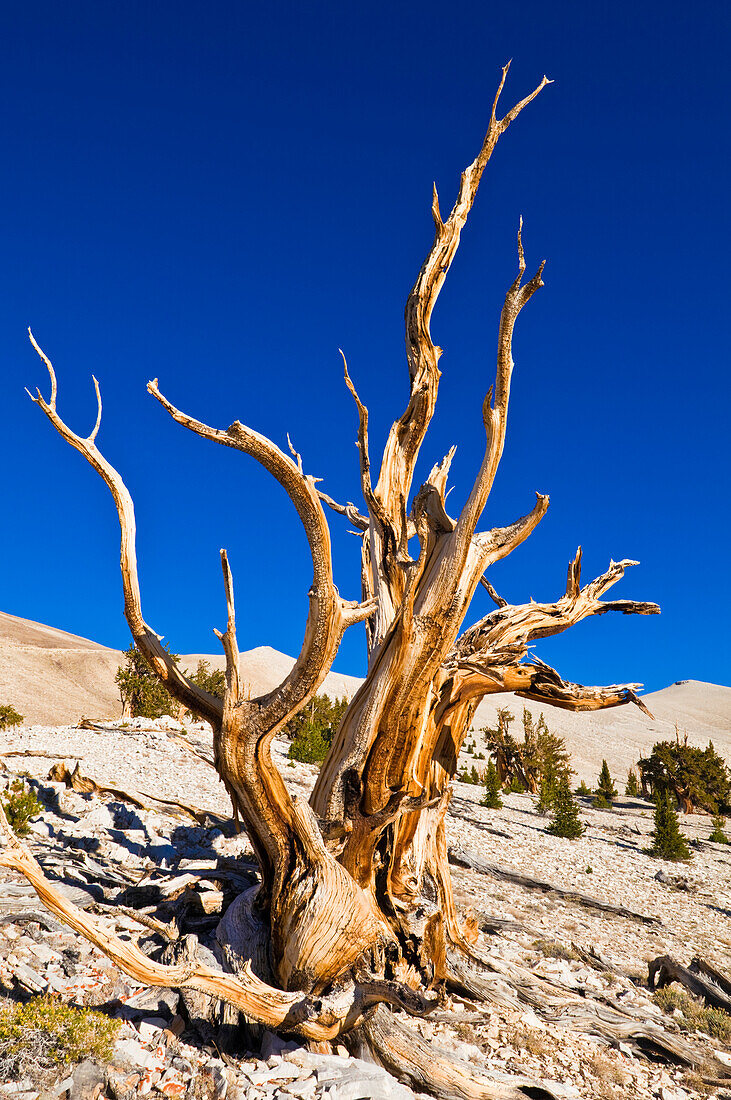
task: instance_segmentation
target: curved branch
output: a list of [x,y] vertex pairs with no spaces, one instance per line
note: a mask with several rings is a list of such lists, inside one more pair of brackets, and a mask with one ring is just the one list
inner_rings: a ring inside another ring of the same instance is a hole
[[81,454],[104,480],[110,490],[117,510],[121,533],[120,563],[124,597],[124,613],[136,645],[152,669],[171,694],[188,709],[202,716],[216,727],[220,725],[223,704],[216,697],[199,688],[184,675],[161,642],[159,637],[145,622],[142,612],[136,553],[136,524],[132,499],[119,473],[103,456],[96,446],[95,440],[101,421],[102,404],[98,381],[94,378],[98,407],[96,423],[88,437],[81,437],[72,431],[59,415],[56,408],[57,384],[54,368],[29,329],[29,335],[32,345],[47,367],[51,383],[51,394],[48,403],[37,388],[35,397],[27,391],[32,401],[39,406],[61,437]]
[[226,689],[224,701],[224,710],[230,710],[239,700],[241,693],[240,668],[240,656],[236,634],[233,579],[228,560],[227,552],[223,547],[220,551],[226,597],[227,611],[227,628],[223,633],[214,628],[214,632],[221,642],[223,647],[226,660]]
[[622,578],[626,569],[639,563],[628,559],[616,563],[612,561],[607,571],[581,588],[580,581],[582,551],[580,546],[569,565],[566,591],[564,596],[554,603],[531,603],[520,605],[504,605],[493,611],[468,630],[458,639],[448,663],[454,658],[459,660],[515,644],[525,647],[531,642],[560,633],[587,617],[617,611],[626,614],[660,614],[658,604],[635,601],[602,601],[600,597]]
[[452,673],[453,679],[450,684],[449,707],[457,706],[469,700],[477,701],[490,694],[511,692],[519,696],[571,711],[593,711],[634,703],[652,720],[653,716],[637,693],[643,684],[612,685],[601,687],[588,687],[564,680],[557,671],[533,655],[521,662],[526,653],[516,646],[498,652],[460,660]]
[[322,490],[318,490],[318,495],[320,500],[331,509],[340,515],[344,515],[357,530],[359,534],[367,531],[369,526],[369,522],[367,518],[361,514],[353,503],[349,502],[344,505],[340,504]]
[[361,488],[372,522],[377,524],[384,536],[389,530],[389,521],[387,515],[374,494],[372,486],[369,450],[368,429],[369,410],[361,401],[349,374],[347,363],[344,353],[339,348],[344,366],[344,376],[346,385],[354,400],[358,412],[359,422],[357,445],[360,458]]
[[494,402],[491,388],[483,405],[483,421],[487,435],[485,455],[470,495],[459,518],[456,533],[456,541],[468,539],[474,531],[487,501],[502,455],[505,441],[511,378],[514,365],[512,354],[512,338],[517,317],[538,288],[543,287],[542,274],[545,262],[540,263],[538,271],[526,284],[521,285],[526,266],[522,242],[522,216],[518,232],[518,247],[519,269],[518,274],[507,293],[501,313],[499,327],[496,380]]
[[610,708],[634,702],[651,720],[653,716],[637,693],[643,684],[610,685],[603,687],[587,687],[563,680],[557,671],[533,655],[529,663],[507,672],[505,677],[506,689],[520,696],[572,711],[590,711]]
[[[313,566],[313,582],[309,592],[310,605],[302,648],[293,669],[281,684],[258,699],[262,725],[271,728],[281,725],[321,684],[331,665],[344,630],[350,623],[360,621],[361,606],[341,600],[333,581],[329,530],[314,478],[304,474],[296,463],[266,437],[236,420],[227,430],[215,429],[180,411],[160,392],[156,378],[146,388],[176,421],[203,438],[246,453],[260,463],[282,486],[293,503],[302,522],[309,545]],[[362,618],[371,613],[371,609],[362,609]]]
[[[459,245],[461,233],[473,204],[482,175],[500,136],[525,106],[532,101],[549,82],[545,76],[534,91],[517,104],[499,121],[496,114],[497,105],[509,68],[509,63],[503,69],[487,132],[478,155],[462,174],[457,199],[447,221],[442,220],[435,186],[432,210],[435,226],[434,240],[407,300],[405,312],[406,346],[411,387],[408,405],[401,417],[391,428],[383,454],[375,496],[386,513],[396,536],[397,553],[406,558],[408,543],[406,505],[420,448],[434,412],[440,374],[437,364],[442,351],[433,343],[430,331],[431,315]],[[379,627],[378,640],[383,637],[391,619],[386,613]],[[380,571],[383,563],[376,547],[374,567]]]

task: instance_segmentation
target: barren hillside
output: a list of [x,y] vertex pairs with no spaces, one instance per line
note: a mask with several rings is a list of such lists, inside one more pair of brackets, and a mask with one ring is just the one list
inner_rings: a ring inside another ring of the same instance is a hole
[[[13,704],[26,718],[26,724],[61,725],[75,722],[83,715],[97,718],[119,716],[121,704],[113,677],[123,657],[121,652],[43,624],[0,613],[0,702]],[[658,740],[673,737],[676,722],[682,734],[687,731],[691,743],[704,746],[710,738],[724,758],[731,759],[731,688],[689,679],[643,697],[654,717],[651,721],[637,707],[627,706],[604,711],[575,714],[552,707],[526,703],[536,718],[542,709],[550,728],[566,738],[578,776],[594,783],[603,757],[608,760],[611,770],[621,781],[629,767]],[[287,675],[295,659],[263,645],[241,654],[242,674],[254,696],[271,689]],[[496,695],[481,703],[474,721],[475,729],[494,724],[497,707],[508,706],[515,715],[518,730],[524,701],[510,695]],[[358,677],[330,672],[322,689],[332,695],[351,697],[361,682]],[[215,668],[225,667],[222,654],[191,654],[181,656],[181,664],[192,672],[202,658]]]
[[[75,723],[82,716],[98,718],[120,716],[121,706],[114,676],[123,659],[122,652],[55,628],[0,612],[0,703],[11,704],[25,717],[27,725],[39,724],[53,726]],[[287,675],[295,660],[271,648],[263,646],[241,654],[243,679],[250,685],[252,695],[260,694],[276,686]],[[326,679],[322,690],[337,696],[352,696],[360,683],[358,678],[332,672]],[[182,666],[194,672],[200,659],[206,659],[213,668],[225,668],[223,655],[190,654],[181,656]]]

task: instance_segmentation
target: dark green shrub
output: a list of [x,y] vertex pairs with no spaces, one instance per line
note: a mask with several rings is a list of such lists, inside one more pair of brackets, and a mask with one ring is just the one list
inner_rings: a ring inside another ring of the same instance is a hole
[[28,790],[24,782],[17,777],[0,797],[6,815],[10,825],[18,836],[25,836],[28,832],[28,821],[43,810],[43,806],[32,791]]
[[669,792],[665,791],[656,795],[655,803],[653,845],[649,853],[658,858],[674,861],[688,860],[692,857],[685,839],[680,831],[677,813],[670,800]]
[[526,788],[517,777],[512,777],[506,789],[508,793],[525,793]]
[[555,776],[549,774],[541,777],[538,801],[536,805],[537,812],[541,814],[547,814],[553,807],[557,788],[557,784]]
[[493,761],[492,757],[488,762],[484,777],[484,782],[485,792],[481,804],[488,808],[497,809],[502,808],[503,804],[501,796],[501,785],[497,770]]
[[713,829],[709,837],[710,842],[725,844],[731,844],[731,840],[723,830],[724,820],[722,816],[719,814],[713,817]]
[[[181,706],[168,692],[162,683],[152,671],[142,653],[133,644],[124,652],[125,664],[119,667],[114,678],[118,686],[123,707],[123,714],[135,717],[144,717],[152,719],[168,715],[178,718],[181,713]],[[177,664],[178,659],[177,655],[172,655]]]
[[638,797],[640,794],[640,790],[636,773],[635,773],[634,769],[629,769],[625,789],[625,794],[631,797]]
[[0,730],[21,726],[24,720],[24,716],[18,713],[11,704],[0,705]]
[[576,794],[582,796],[589,796],[592,794],[591,790],[583,779],[576,789]]
[[597,809],[611,809],[611,803],[607,799],[603,792],[598,792],[594,798],[593,806]]
[[687,736],[682,742],[676,730],[676,740],[656,743],[650,757],[638,760],[644,794],[648,790],[653,796],[660,791],[670,791],[674,797],[676,806],[687,813],[700,809],[713,814],[731,812],[731,773],[724,760],[718,755],[710,742],[705,750],[687,744]]
[[602,796],[606,804],[610,806],[618,794],[611,777],[606,759],[603,759],[597,789],[597,795]]
[[466,767],[459,772],[456,777],[458,781],[475,785],[479,785],[482,780],[480,775],[473,764],[469,772]]
[[210,664],[206,659],[200,659],[195,673],[188,678],[198,687],[223,700],[226,683],[226,679],[225,672],[220,669],[211,669]]
[[326,758],[332,742],[332,732],[319,726],[307,723],[301,727],[290,744],[288,753],[289,759],[301,762],[315,764],[322,764]]
[[[322,742],[326,743],[329,748],[348,705],[347,699],[332,699],[326,694],[313,696],[303,708],[293,716],[283,728],[282,733],[292,741],[311,742],[317,746],[317,753],[322,752]],[[308,762],[321,762],[325,756],[318,756],[318,759]],[[320,736],[314,737],[313,731],[318,731]],[[294,755],[295,760],[301,758]]]
[[567,780],[565,778],[557,787],[553,802],[553,814],[551,823],[546,830],[552,835],[572,839],[578,838],[586,830],[579,817],[579,808],[573,797]]

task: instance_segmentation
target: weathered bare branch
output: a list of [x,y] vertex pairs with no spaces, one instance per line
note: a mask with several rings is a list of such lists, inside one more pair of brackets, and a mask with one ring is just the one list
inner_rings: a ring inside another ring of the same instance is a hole
[[481,586],[488,592],[490,597],[496,605],[498,607],[503,607],[507,606],[507,601],[499,595],[493,586],[484,575],[480,579]]
[[502,648],[515,643],[524,646],[539,639],[560,633],[587,617],[617,610],[624,614],[659,614],[660,610],[658,604],[633,601],[602,601],[600,597],[622,578],[626,569],[639,563],[628,559],[617,563],[611,562],[607,571],[581,588],[580,577],[582,552],[580,547],[569,565],[566,594],[554,603],[531,603],[520,605],[506,604],[491,612],[461,636],[455,647],[454,656],[458,658]]
[[57,380],[51,361],[41,349],[29,328],[31,343],[47,367],[51,382],[51,394],[48,403],[38,389],[31,399],[39,406],[61,437],[81,454],[104,480],[111,492],[117,511],[121,532],[120,562],[123,586],[125,616],[136,645],[171,694],[185,706],[216,726],[220,724],[222,712],[221,701],[199,688],[184,675],[161,642],[159,637],[145,622],[142,612],[136,553],[136,524],[132,499],[119,473],[102,455],[95,442],[101,420],[101,398],[98,382],[94,379],[98,405],[97,421],[89,436],[84,438],[73,432],[58,414],[56,405],[57,395]]
[[500,136],[522,109],[536,97],[549,81],[545,77],[533,92],[517,104],[499,121],[496,114],[497,103],[510,65],[504,67],[487,132],[477,157],[462,174],[457,199],[447,220],[442,220],[435,186],[432,207],[435,229],[434,241],[407,300],[405,314],[407,358],[411,385],[408,405],[402,416],[392,427],[384,451],[375,496],[387,515],[395,537],[395,548],[385,538],[371,547],[375,577],[375,591],[379,599],[379,616],[374,642],[379,642],[392,621],[402,592],[402,586],[395,564],[397,556],[406,561],[408,555],[407,500],[412,483],[416,461],[434,411],[440,374],[437,364],[442,350],[433,344],[430,329],[431,314],[456,252],[483,173]]
[[226,597],[227,611],[227,626],[226,631],[222,633],[214,628],[214,632],[221,642],[223,647],[226,659],[226,694],[224,702],[224,708],[235,706],[241,696],[240,665],[240,657],[236,634],[233,580],[228,560],[227,551],[222,548],[220,552]]
[[148,390],[177,422],[203,438],[246,453],[264,466],[287,492],[300,517],[309,543],[313,567],[313,582],[309,593],[310,606],[302,649],[295,665],[283,683],[258,700],[260,707],[267,709],[267,722],[272,728],[282,723],[317,689],[328,672],[344,630],[350,622],[361,621],[352,614],[354,605],[341,601],[333,580],[329,530],[314,478],[301,472],[299,461],[295,463],[269,439],[238,421],[225,430],[215,429],[178,410],[161,392],[156,379],[148,383]]
[[522,217],[518,232],[518,247],[519,269],[517,277],[507,292],[500,319],[498,341],[497,368],[494,402],[490,389],[483,405],[483,421],[487,437],[485,455],[474,485],[457,523],[456,540],[470,538],[476,527],[492,487],[503,452],[506,433],[510,386],[514,364],[512,353],[512,338],[517,317],[538,288],[544,285],[542,281],[543,262],[540,266],[536,275],[525,284],[521,286],[525,267],[522,239]]
[[353,503],[348,502],[344,505],[340,504],[322,490],[318,490],[319,499],[332,510],[339,514],[344,515],[357,530],[359,533],[366,532],[369,526],[369,522],[368,518],[360,513]]

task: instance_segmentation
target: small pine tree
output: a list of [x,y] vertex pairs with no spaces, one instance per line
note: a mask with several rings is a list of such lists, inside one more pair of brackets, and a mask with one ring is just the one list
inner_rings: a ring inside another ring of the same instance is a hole
[[484,780],[485,793],[481,804],[487,808],[496,809],[502,808],[503,804],[501,796],[501,785],[497,769],[491,757],[486,768]]
[[628,771],[628,772],[625,790],[625,794],[631,797],[639,797],[640,791],[637,776],[633,768]]
[[582,779],[581,783],[579,785],[576,789],[576,794],[582,796],[590,796],[592,793],[591,789],[587,786],[586,782]]
[[543,814],[547,813],[553,808],[557,789],[557,781],[554,775],[549,774],[545,774],[541,777],[538,801],[536,805],[536,809],[538,813]]
[[709,841],[716,843],[727,844],[731,844],[731,840],[725,832],[723,828],[724,822],[723,816],[719,814],[714,816],[713,821],[713,830],[709,837]]
[[597,805],[599,800],[599,796],[603,797],[606,805],[610,806],[618,794],[611,777],[606,759],[603,759],[597,789]]
[[553,802],[553,813],[552,820],[546,831],[552,835],[572,839],[578,838],[586,830],[579,817],[579,808],[570,790],[568,780],[564,779],[557,786]]
[[322,764],[326,758],[331,745],[331,739],[328,735],[329,731],[315,724],[305,723],[299,730],[289,746],[288,755],[290,760],[313,764]]
[[677,813],[671,802],[668,791],[662,791],[657,794],[655,802],[653,845],[649,853],[658,858],[674,861],[688,860],[692,857],[686,841],[680,831]]
[[0,731],[22,725],[24,720],[24,716],[18,713],[11,704],[0,705]]
[[[142,653],[133,644],[124,652],[125,664],[116,669],[115,680],[118,686],[123,708],[123,717],[143,717],[153,719],[166,715],[182,717],[182,707],[168,692],[162,683],[153,672]],[[177,655],[171,654],[176,664],[179,659]]]
[[220,669],[211,669],[209,661],[205,659],[200,659],[195,673],[189,677],[192,683],[220,699],[223,699],[226,683],[226,679],[225,672]]

